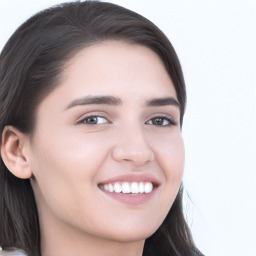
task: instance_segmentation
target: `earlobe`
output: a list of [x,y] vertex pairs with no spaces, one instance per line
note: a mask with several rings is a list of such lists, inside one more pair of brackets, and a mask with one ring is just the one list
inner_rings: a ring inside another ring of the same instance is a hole
[[16,128],[12,126],[6,126],[4,129],[2,134],[1,153],[2,158],[6,166],[11,173],[17,177],[22,179],[26,179],[31,178],[32,174],[30,166],[28,159],[28,150],[26,150],[27,144],[28,142],[27,135],[21,132]]

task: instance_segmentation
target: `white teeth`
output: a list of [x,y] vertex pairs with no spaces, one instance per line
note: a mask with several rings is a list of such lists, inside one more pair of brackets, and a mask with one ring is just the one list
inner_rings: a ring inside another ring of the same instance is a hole
[[152,191],[153,187],[152,183],[148,182],[145,184],[145,193],[150,193]]
[[139,193],[140,192],[138,183],[136,182],[132,182],[131,185],[131,193]]
[[139,184],[139,189],[140,193],[144,193],[145,191],[144,184],[145,183],[141,182]]
[[122,193],[130,193],[131,192],[131,188],[128,182],[123,182],[122,185]]
[[[114,192],[114,188],[112,184],[108,184],[108,191],[110,192]],[[105,189],[105,186],[104,187]]]
[[102,187],[101,185],[100,188],[106,191],[111,192],[129,194],[127,193],[135,194],[144,193],[148,193],[152,192],[153,188],[153,184],[150,182],[118,182],[111,184],[112,183],[106,184],[105,183]]
[[122,188],[120,184],[119,183],[115,183],[114,186],[114,191],[117,193],[121,193],[122,192]]

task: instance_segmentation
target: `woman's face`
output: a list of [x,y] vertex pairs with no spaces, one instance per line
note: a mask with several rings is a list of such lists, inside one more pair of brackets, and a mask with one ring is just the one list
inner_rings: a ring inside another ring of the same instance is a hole
[[63,70],[59,86],[40,103],[37,109],[36,126],[30,142],[30,163],[33,174],[32,183],[38,207],[41,231],[44,236],[51,233],[77,235],[95,239],[107,239],[124,242],[142,240],[151,235],[162,223],[174,201],[181,183],[184,161],[184,149],[179,124],[180,110],[173,84],[160,58],[152,51],[144,46],[127,44],[114,41],[109,41],[84,48],[69,61]]

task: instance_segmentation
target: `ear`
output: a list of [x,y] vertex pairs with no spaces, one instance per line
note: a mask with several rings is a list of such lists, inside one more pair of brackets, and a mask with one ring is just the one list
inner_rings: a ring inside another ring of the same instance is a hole
[[21,132],[16,128],[12,126],[6,126],[3,131],[2,136],[1,151],[1,155],[4,162],[9,171],[15,176],[22,179],[26,179],[31,178],[32,174],[28,159],[28,146],[29,141],[27,135]]

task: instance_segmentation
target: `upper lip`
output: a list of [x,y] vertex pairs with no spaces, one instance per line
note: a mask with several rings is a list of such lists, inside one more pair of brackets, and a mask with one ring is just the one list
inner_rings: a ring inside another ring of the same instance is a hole
[[155,186],[159,186],[160,184],[160,182],[153,174],[149,173],[139,173],[141,174],[135,173],[128,173],[130,174],[125,174],[116,176],[105,180],[100,182],[99,185],[101,185],[118,182],[150,182]]

